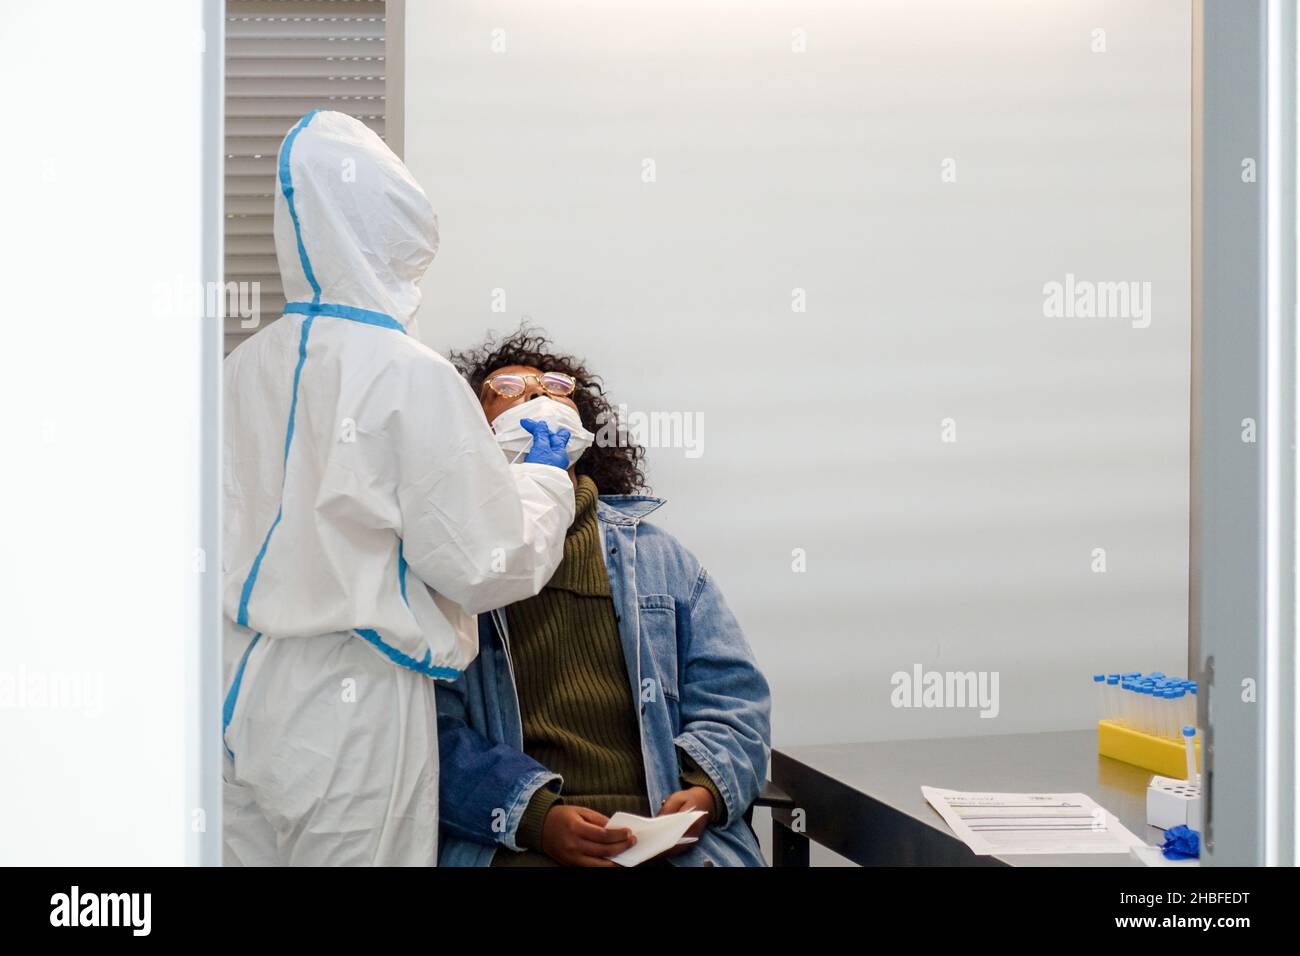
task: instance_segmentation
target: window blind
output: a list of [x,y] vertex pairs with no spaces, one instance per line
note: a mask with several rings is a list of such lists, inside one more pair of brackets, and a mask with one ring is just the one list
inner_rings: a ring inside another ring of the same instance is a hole
[[[247,337],[280,317],[285,301],[273,243],[273,202],[276,185],[276,159],[280,142],[296,120],[312,109],[329,109],[353,115],[389,140],[386,88],[389,77],[388,47],[401,48],[389,15],[397,4],[383,0],[227,0],[225,46],[225,122],[224,257],[226,293],[225,346],[227,354]],[[237,312],[236,294],[244,312],[256,300],[259,306],[258,325]]]

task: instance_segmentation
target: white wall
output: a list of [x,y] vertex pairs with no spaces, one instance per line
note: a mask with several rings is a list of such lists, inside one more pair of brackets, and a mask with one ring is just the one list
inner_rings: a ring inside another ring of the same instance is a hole
[[[530,316],[603,373],[615,397],[638,410],[681,410],[704,416],[704,455],[689,460],[682,449],[652,449],[651,482],[671,503],[655,518],[697,552],[721,582],[774,686],[776,745],[1082,727],[1093,719],[1092,671],[1185,668],[1188,484],[1190,7],[1182,0],[1143,3],[919,0],[848,2],[550,0],[407,5],[406,156],[441,213],[443,249],[426,282],[421,333],[434,348],[460,347]],[[890,675],[918,663],[928,669],[999,672],[1000,716],[982,720],[972,711],[892,708]],[[1043,285],[1066,277],[1151,282],[1153,320],[1044,318]],[[793,548],[807,549],[807,572],[791,572]],[[942,419],[956,420],[957,442],[940,442]],[[806,289],[807,313],[791,312],[793,288]],[[1107,573],[1091,571],[1093,548],[1106,548]],[[956,158],[957,182],[941,182],[941,163]],[[793,30],[806,30],[807,53],[792,53]],[[643,158],[656,161],[657,182],[641,181]],[[506,290],[506,313],[490,310],[495,288]],[[1096,27],[1105,31],[1105,52],[1092,52]],[[494,30],[504,30],[505,52],[493,52]]]
[[8,5],[0,35],[0,84],[9,92],[0,172],[5,194],[0,250],[5,292],[5,332],[0,354],[0,405],[5,417],[0,488],[0,813],[0,864],[81,865],[178,864],[197,860],[196,809],[219,826],[218,808],[196,803],[199,718],[195,550],[199,543],[200,311],[166,302],[164,290],[199,282],[202,233],[200,177],[201,3],[158,0],[130,7],[82,1]]

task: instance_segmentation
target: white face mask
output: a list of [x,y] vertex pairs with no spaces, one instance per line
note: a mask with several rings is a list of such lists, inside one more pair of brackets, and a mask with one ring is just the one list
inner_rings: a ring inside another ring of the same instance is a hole
[[553,435],[562,428],[572,433],[566,447],[570,468],[595,440],[595,435],[584,428],[578,413],[568,405],[545,396],[539,396],[529,401],[509,408],[495,418],[491,424],[497,441],[510,463],[521,461],[532,446],[533,436],[519,423],[524,418],[546,422]]

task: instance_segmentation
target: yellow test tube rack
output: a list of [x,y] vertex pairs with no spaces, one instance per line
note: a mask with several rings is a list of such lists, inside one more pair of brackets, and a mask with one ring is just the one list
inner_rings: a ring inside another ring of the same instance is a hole
[[[1185,746],[1182,742],[1146,734],[1110,720],[1100,720],[1098,724],[1098,753],[1151,771],[1162,776],[1183,779],[1187,774],[1187,762]],[[1201,767],[1200,735],[1194,739],[1198,773]]]

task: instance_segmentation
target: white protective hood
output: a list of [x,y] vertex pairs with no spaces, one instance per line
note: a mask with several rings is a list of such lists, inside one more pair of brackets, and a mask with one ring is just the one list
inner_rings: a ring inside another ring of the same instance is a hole
[[309,314],[311,305],[341,306],[389,318],[416,335],[412,322],[420,303],[419,282],[438,249],[437,217],[426,195],[404,165],[376,133],[356,119],[334,111],[316,111],[305,116],[286,137],[278,158],[274,224],[276,250],[289,312]]

